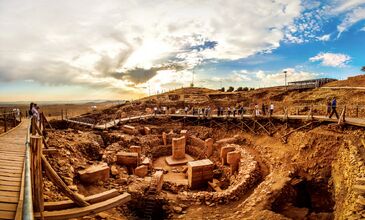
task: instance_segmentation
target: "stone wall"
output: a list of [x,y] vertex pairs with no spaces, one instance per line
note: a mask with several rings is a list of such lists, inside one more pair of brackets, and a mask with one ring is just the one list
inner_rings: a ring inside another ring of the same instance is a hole
[[365,160],[364,156],[365,148],[365,143],[361,143],[359,140],[358,143],[352,142],[354,143],[348,142],[350,143],[345,144],[339,149],[336,161],[334,161],[332,173],[335,199],[336,203],[335,208],[335,219],[365,219],[365,206],[360,204],[359,200],[361,196],[360,193],[354,190],[354,186],[359,184],[357,180],[359,178],[365,178],[365,165],[364,167]]
[[254,157],[248,152],[240,146],[234,145],[239,152],[240,150],[242,157],[240,163],[239,171],[237,175],[232,175],[230,179],[230,186],[225,190],[221,192],[208,192],[204,191],[198,192],[187,192],[179,193],[179,197],[181,200],[201,202],[205,202],[206,204],[210,204],[217,203],[222,204],[237,200],[242,196],[259,180],[260,176],[260,170],[258,162],[254,160]]

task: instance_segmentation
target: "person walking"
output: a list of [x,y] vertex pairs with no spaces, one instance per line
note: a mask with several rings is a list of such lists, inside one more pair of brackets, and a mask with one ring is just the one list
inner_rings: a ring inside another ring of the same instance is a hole
[[229,118],[231,113],[231,108],[229,106],[227,109],[227,114]]
[[255,104],[255,116],[261,115],[260,114],[260,112],[258,104]]
[[333,97],[331,105],[332,110],[330,115],[329,116],[330,119],[333,115],[334,113],[336,117],[338,120],[339,118],[336,108],[337,108],[337,102],[336,97]]
[[332,105],[330,98],[328,98],[326,102],[326,114],[327,118],[331,113],[331,109]]

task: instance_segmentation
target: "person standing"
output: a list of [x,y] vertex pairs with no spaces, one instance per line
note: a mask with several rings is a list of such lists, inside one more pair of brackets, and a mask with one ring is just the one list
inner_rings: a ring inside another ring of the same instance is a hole
[[229,106],[227,109],[227,114],[229,118],[231,113],[231,108]]
[[39,110],[39,106],[38,108],[37,104],[34,103],[32,109],[32,116],[36,117],[37,121],[41,120],[40,119]]
[[272,102],[270,105],[270,116],[273,115],[274,108],[274,104]]
[[338,120],[339,118],[336,108],[337,108],[337,102],[336,97],[333,97],[331,105],[332,110],[330,115],[329,116],[330,119],[333,115],[334,113],[336,117]]
[[265,115],[266,115],[266,107],[264,103],[263,102],[261,108],[262,106],[262,114]]

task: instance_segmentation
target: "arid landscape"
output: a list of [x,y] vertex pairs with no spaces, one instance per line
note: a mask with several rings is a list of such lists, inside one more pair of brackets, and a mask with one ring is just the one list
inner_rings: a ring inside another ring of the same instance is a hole
[[[168,116],[177,112],[183,113],[185,106],[196,107],[210,107],[214,110],[219,106],[225,107],[242,105],[246,107],[246,114],[252,111],[252,103],[274,103],[275,109],[273,115],[280,114],[289,108],[289,115],[307,115],[311,108],[315,115],[325,115],[325,101],[328,97],[337,96],[339,112],[347,105],[347,117],[365,118],[365,90],[320,88],[300,90],[287,90],[283,88],[271,88],[242,92],[225,93],[201,88],[184,88],[164,94],[148,97],[132,102],[79,115],[71,120],[100,124],[120,118],[152,114],[155,106],[159,108],[168,107],[169,113],[150,118],[120,123],[107,130],[95,130],[84,125],[58,120],[51,120],[53,130],[47,130],[47,144],[52,151],[46,154],[48,160],[70,189],[85,197],[114,189],[121,193],[128,192],[133,198],[125,205],[81,219],[141,219],[145,218],[160,219],[361,219],[365,217],[363,190],[365,169],[365,141],[364,127],[324,122],[316,122],[306,126],[311,120],[286,120],[265,117],[257,119],[257,124],[235,118],[224,117],[213,120],[209,117],[190,118]],[[60,201],[67,199],[44,175],[45,201]],[[179,154],[177,146],[183,146],[186,161],[175,165],[173,157]],[[351,86],[352,79],[328,84],[328,86]],[[194,173],[194,162],[187,161],[198,161],[204,168],[201,174]],[[257,125],[264,125],[262,129]]]

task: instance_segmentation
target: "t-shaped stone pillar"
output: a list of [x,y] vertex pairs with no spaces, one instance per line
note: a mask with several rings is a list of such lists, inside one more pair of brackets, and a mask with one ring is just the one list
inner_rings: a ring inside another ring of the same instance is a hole
[[164,146],[168,145],[167,144],[167,135],[164,131],[162,134],[162,138]]
[[241,154],[240,151],[232,151],[227,153],[227,162],[230,166],[231,174],[235,174],[233,173],[238,172],[240,159],[241,158]]
[[176,160],[184,159],[185,157],[185,151],[186,139],[184,135],[183,137],[177,138],[172,138],[172,158]]
[[220,154],[221,158],[222,165],[228,164],[227,163],[227,153],[235,150],[235,147],[233,146],[224,146],[226,147],[222,147],[221,150]]
[[209,138],[205,140],[205,145],[206,153],[207,157],[210,157],[213,153],[213,144],[214,140],[211,138]]

